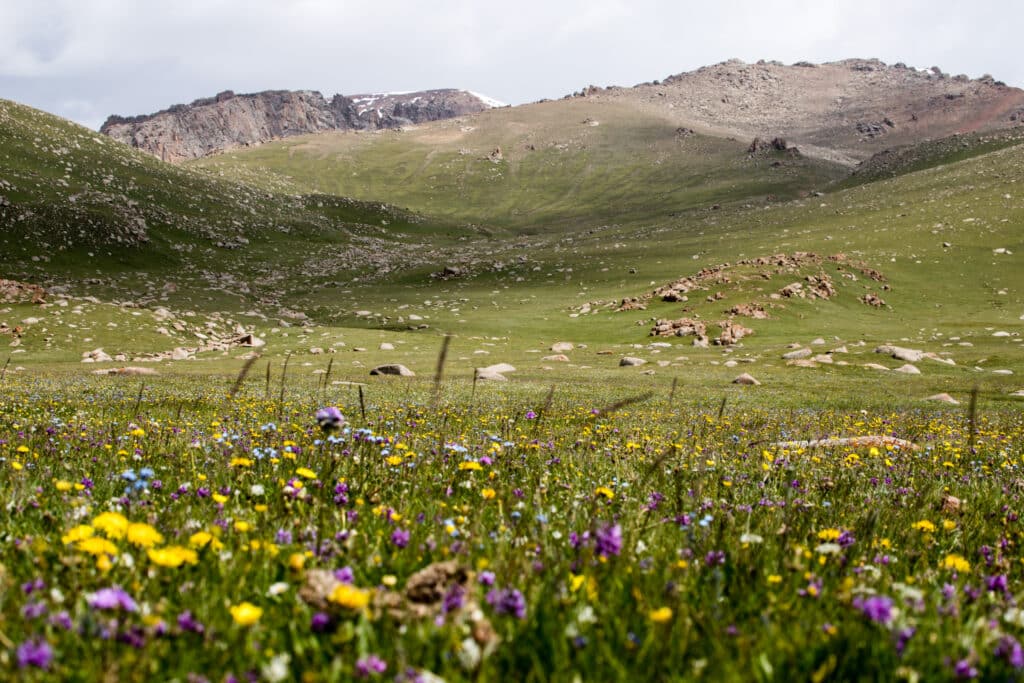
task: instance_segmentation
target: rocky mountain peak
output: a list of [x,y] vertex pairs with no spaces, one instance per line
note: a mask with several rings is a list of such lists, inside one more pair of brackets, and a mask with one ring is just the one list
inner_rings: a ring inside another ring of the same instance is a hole
[[229,90],[185,104],[178,104],[153,114],[127,117],[110,116],[99,131],[169,162],[181,162],[234,148],[256,145],[272,140],[290,136],[336,130],[393,128],[480,112],[503,104],[480,94],[454,89],[442,89],[416,92],[371,94],[347,96],[336,94],[328,100],[320,92],[308,90],[277,90],[239,95]]

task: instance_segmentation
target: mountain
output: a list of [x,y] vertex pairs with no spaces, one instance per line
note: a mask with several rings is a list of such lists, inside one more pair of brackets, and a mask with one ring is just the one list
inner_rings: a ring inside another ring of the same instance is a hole
[[171,163],[196,158],[233,148],[256,145],[275,139],[296,135],[334,130],[398,128],[407,125],[464,115],[503,105],[495,100],[472,92],[450,89],[418,92],[356,95],[350,97],[335,95],[329,100],[316,91],[267,91],[251,94],[238,94],[228,91],[184,105],[176,105],[154,114],[130,117],[110,116],[99,131]]
[[762,61],[752,65],[734,59],[631,88],[589,86],[573,95],[601,102],[627,103],[637,109],[711,135],[766,139],[783,138],[806,154],[827,158],[851,165],[885,149],[963,133],[983,132],[1024,126],[1024,92],[987,76],[972,80],[965,75],[950,76],[937,67],[922,71],[902,64],[888,65],[878,60],[851,59],[825,64],[802,62],[792,65]]

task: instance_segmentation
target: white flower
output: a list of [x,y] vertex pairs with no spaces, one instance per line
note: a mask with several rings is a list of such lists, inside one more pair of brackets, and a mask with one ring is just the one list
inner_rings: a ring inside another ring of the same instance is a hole
[[255,484],[250,487],[250,495],[255,496],[260,496],[264,495],[265,491],[264,487],[260,484]]
[[746,544],[759,544],[763,542],[763,537],[759,535],[750,533],[744,533],[739,539],[741,543]]
[[270,586],[267,592],[267,597],[273,597],[281,594],[285,592],[290,588],[289,584],[285,582],[276,582]]
[[290,673],[288,668],[290,661],[290,655],[287,653],[281,653],[273,658],[261,667],[261,672],[264,679],[270,683],[280,683],[288,679]]

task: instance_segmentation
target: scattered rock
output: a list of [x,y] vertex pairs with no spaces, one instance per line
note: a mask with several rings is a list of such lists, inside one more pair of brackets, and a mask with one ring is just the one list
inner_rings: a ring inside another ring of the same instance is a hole
[[864,368],[875,370],[887,371],[890,369],[887,367],[879,364],[873,363],[868,363],[863,366]]
[[477,368],[475,371],[475,379],[482,381],[499,381],[503,382],[508,381],[508,378],[496,371],[485,368]]
[[550,347],[550,351],[554,353],[564,353],[572,351],[575,349],[575,345],[570,342],[557,342]]
[[893,370],[895,372],[906,374],[910,374],[914,375],[921,374],[919,369],[915,366],[909,363]]
[[930,401],[941,402],[953,405],[960,405],[960,402],[955,399],[947,393],[940,393],[925,398],[924,400]]
[[647,361],[639,358],[626,356],[621,359],[618,366],[623,367],[640,366],[646,364]]
[[924,352],[919,350],[910,349],[891,345],[883,345],[876,348],[874,352],[877,353],[887,354],[896,359],[905,361],[909,363],[920,362],[924,357]]
[[159,374],[155,369],[147,367],[135,367],[129,366],[125,367],[98,370],[92,371],[92,374],[103,375],[138,376],[150,376]]
[[808,348],[800,348],[793,351],[791,351],[782,355],[782,360],[794,360],[808,358],[813,354],[812,350]]
[[498,373],[516,372],[516,368],[508,363],[499,363],[477,369],[480,371]]
[[379,350],[388,351],[395,350],[395,347],[392,343],[384,342],[379,345]]
[[414,377],[415,373],[402,364],[385,364],[374,367],[369,374],[374,376],[385,375],[390,375],[406,377]]
[[569,362],[570,360],[566,355],[562,354],[557,354],[553,355],[542,357],[541,361],[560,362]]

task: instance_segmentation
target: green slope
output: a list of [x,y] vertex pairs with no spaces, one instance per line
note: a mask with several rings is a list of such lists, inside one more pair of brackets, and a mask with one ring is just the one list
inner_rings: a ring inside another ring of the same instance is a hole
[[522,233],[536,233],[609,220],[663,219],[684,209],[770,195],[785,198],[818,188],[847,174],[843,167],[781,153],[747,156],[745,142],[695,135],[667,121],[623,104],[572,99],[490,111],[453,120],[434,122],[403,131],[350,132],[298,137],[198,160],[190,165],[276,187],[392,202],[431,215],[512,228]]

